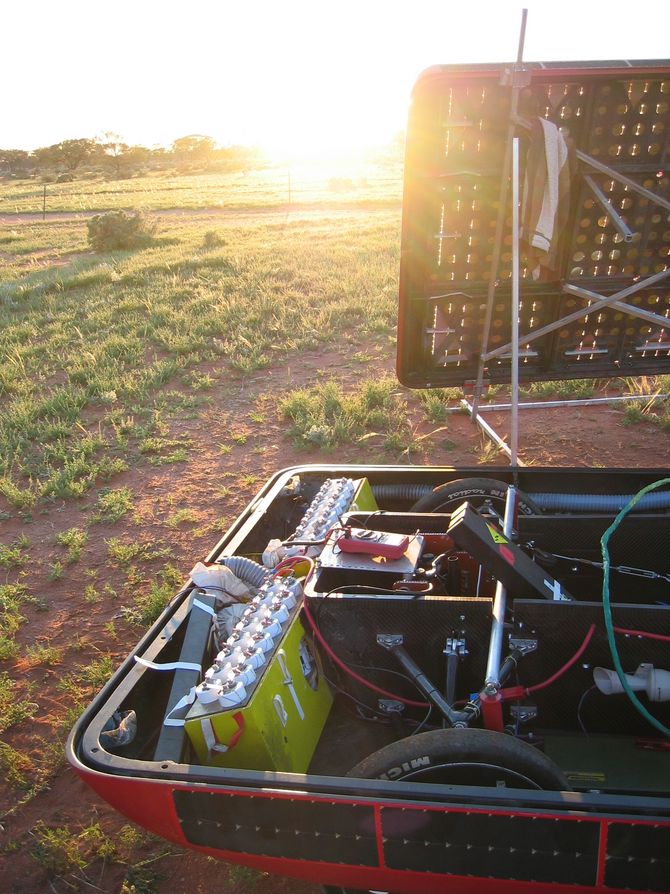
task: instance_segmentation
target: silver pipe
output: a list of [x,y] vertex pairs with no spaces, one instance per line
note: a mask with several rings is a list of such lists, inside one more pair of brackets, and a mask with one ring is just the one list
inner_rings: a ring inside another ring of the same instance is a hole
[[473,417],[473,406],[465,399],[460,400],[461,408],[465,408],[475,422],[487,436],[492,441],[511,459],[511,452],[509,447],[488,423],[478,415]]
[[485,359],[485,353],[488,347],[502,248],[504,226],[506,214],[508,190],[508,172],[511,161],[512,143],[515,131],[520,90],[522,85],[520,75],[523,70],[523,57],[528,9],[523,8],[522,13],[516,63],[512,66],[510,111],[499,193],[499,204],[492,256],[491,267],[487,290],[487,303],[481,341],[481,349],[472,406],[470,412],[473,419],[477,420],[478,408],[482,396]]
[[[611,304],[611,308],[619,310],[633,317],[639,318],[666,329],[670,324],[670,319],[661,315],[627,303],[619,301],[616,301]],[[594,301],[603,298],[599,293],[593,292],[571,283],[566,283],[561,287],[565,293],[573,295]]]
[[667,200],[637,183],[614,169],[597,161],[587,154],[580,150],[576,150],[576,155],[578,159],[595,170],[603,173],[641,195],[647,198],[652,202],[659,205],[667,210],[670,210],[670,201]]
[[[649,287],[670,276],[670,269],[665,269],[643,280],[637,281],[630,286],[617,292],[610,296],[601,299],[590,306],[571,313],[552,323],[521,336],[524,345],[551,332],[569,323],[609,306],[618,301]],[[487,361],[495,357],[508,352],[510,348],[509,343],[483,355],[483,359]]]
[[[626,395],[603,398],[527,402],[519,402],[519,410],[530,409],[547,409],[578,406],[593,406],[620,402],[642,400],[665,400],[670,399],[670,394],[649,395],[642,394],[638,395]],[[508,410],[512,407],[510,403],[480,405],[480,412]],[[461,401],[459,406],[446,408],[447,413],[463,412],[463,406],[468,401]]]
[[[485,688],[490,687],[496,690],[500,689],[500,673],[504,635],[504,626],[507,592],[503,584],[499,580],[496,587],[492,610],[492,622],[485,680]],[[508,541],[512,535],[518,497],[518,492],[514,486],[510,485],[507,490],[503,526],[503,532]]]
[[[670,211],[670,201],[648,189],[613,168],[598,161],[578,148],[575,153],[577,159],[593,169],[610,177],[633,191],[666,209]],[[531,129],[531,122],[524,118],[517,116],[514,122],[527,130]]]
[[611,202],[590,175],[585,175],[584,179],[592,191],[605,212],[610,218],[613,224],[623,238],[625,242],[629,243],[633,241],[634,234],[613,206]]
[[511,401],[510,426],[510,459],[512,467],[517,466],[519,435],[519,417],[518,413],[519,393],[519,293],[520,283],[519,279],[520,265],[519,224],[519,137],[514,137],[512,148],[512,265],[511,302]]

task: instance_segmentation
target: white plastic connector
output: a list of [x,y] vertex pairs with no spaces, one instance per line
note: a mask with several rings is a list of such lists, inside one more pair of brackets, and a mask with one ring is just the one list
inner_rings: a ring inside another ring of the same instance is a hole
[[[639,665],[634,674],[625,674],[626,679],[632,691],[644,691],[651,702],[661,702],[670,700],[670,671],[655,669],[652,664],[644,663]],[[594,682],[599,691],[606,695],[618,694],[624,691],[623,687],[616,671],[600,667],[595,667],[593,672]]]

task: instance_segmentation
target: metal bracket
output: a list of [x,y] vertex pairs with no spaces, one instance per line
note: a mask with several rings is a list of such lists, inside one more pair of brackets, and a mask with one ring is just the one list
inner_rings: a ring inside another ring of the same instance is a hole
[[528,704],[530,705],[510,705],[510,715],[520,723],[527,723],[537,718],[538,714],[538,710],[536,705]]
[[466,657],[469,653],[466,642],[465,637],[448,637],[443,652],[447,656],[455,655],[460,658]]
[[527,86],[531,83],[531,70],[517,65],[504,69],[501,75],[500,82],[501,86],[507,86],[519,88]]
[[383,713],[390,715],[399,715],[403,713],[405,706],[402,702],[390,699],[378,699],[378,709]]
[[535,651],[538,649],[538,640],[530,638],[517,638],[510,634],[509,641],[509,646],[510,650],[519,652],[523,655],[525,655]]
[[395,647],[403,645],[404,639],[402,634],[377,634],[376,638],[377,644],[390,651]]

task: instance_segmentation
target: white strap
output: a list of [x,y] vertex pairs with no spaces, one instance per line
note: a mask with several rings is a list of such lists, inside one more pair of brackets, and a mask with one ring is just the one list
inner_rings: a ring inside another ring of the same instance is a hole
[[139,656],[135,656],[135,661],[141,665],[154,670],[163,671],[169,671],[182,669],[196,671],[200,672],[202,669],[200,664],[180,661],[165,663],[158,663],[150,661]]
[[175,727],[183,727],[185,723],[185,718],[175,718],[171,715],[194,703],[196,697],[195,693],[196,693],[195,687],[192,687],[187,694],[180,699],[166,716],[163,723],[164,726]]
[[201,719],[201,728],[204,740],[207,747],[210,752],[217,752],[224,753],[228,751],[230,747],[217,741],[212,723],[210,718],[205,717]]

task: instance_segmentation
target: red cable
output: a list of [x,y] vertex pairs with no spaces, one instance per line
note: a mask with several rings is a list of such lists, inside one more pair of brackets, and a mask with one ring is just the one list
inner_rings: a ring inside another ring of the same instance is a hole
[[542,682],[529,687],[525,690],[527,694],[546,688],[562,676],[570,668],[578,661],[586,649],[595,631],[595,624],[592,624],[589,629],[581,645],[573,657],[549,678]]
[[415,707],[426,708],[430,707],[429,703],[407,699],[385,690],[371,683],[348,667],[334,652],[326,641],[318,628],[312,616],[307,603],[307,597],[303,602],[303,608],[305,615],[314,634],[322,646],[333,662],[359,683],[369,689],[386,697],[391,698],[409,706]]
[[657,640],[664,642],[670,642],[670,636],[643,631],[627,629],[618,627],[614,627],[614,632],[621,634],[635,636]]

